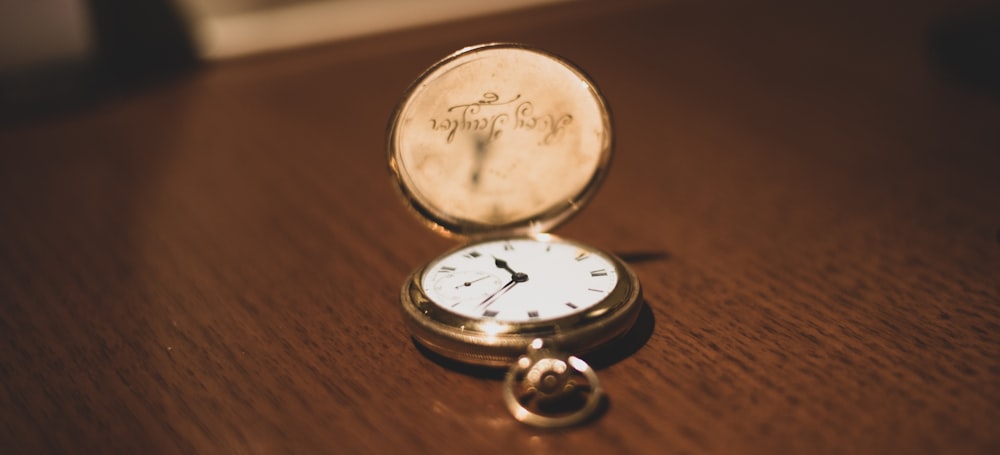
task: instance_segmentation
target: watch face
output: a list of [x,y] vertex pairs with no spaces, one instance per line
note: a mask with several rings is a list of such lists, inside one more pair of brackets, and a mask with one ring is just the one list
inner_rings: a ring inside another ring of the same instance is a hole
[[427,222],[446,232],[468,236],[484,233],[514,235],[543,232],[574,213],[588,199],[603,178],[611,152],[611,125],[607,107],[593,83],[578,68],[550,54],[514,45],[487,45],[461,51],[432,66],[413,86],[392,121],[388,145],[390,166],[407,201]]
[[616,287],[619,279],[617,270],[613,262],[601,252],[578,244],[561,241],[541,241],[527,238],[479,242],[453,252],[429,265],[420,280],[427,296],[433,303],[446,310],[470,319],[493,320],[504,323],[529,323],[549,321],[587,311],[608,297]]

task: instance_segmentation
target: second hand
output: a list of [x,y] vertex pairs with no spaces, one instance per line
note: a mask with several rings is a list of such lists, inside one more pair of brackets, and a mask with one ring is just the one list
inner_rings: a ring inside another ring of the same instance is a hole
[[489,277],[489,275],[485,275],[481,277],[474,280],[463,282],[465,283],[455,286],[455,289],[457,289],[464,286],[465,287],[470,287],[472,284],[487,278]]

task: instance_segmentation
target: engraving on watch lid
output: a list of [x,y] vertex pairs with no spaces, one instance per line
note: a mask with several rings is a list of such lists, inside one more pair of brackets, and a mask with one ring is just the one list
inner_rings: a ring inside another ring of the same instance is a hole
[[594,192],[602,177],[611,153],[610,119],[602,97],[583,73],[563,60],[546,53],[514,45],[489,45],[465,50],[438,63],[418,80],[396,113],[389,142],[390,158],[399,185],[415,209],[432,223],[458,235],[540,232],[569,217]]

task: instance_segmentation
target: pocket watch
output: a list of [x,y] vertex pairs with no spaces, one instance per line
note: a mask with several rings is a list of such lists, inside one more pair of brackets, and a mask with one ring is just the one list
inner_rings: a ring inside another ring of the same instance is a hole
[[424,224],[442,235],[460,240],[462,244],[415,271],[402,286],[401,303],[405,322],[416,342],[441,356],[468,364],[509,368],[504,384],[504,401],[517,420],[532,425],[550,427],[571,425],[588,419],[600,408],[604,393],[594,370],[579,357],[624,335],[635,323],[641,304],[641,290],[636,276],[621,259],[591,246],[547,233],[573,215],[591,198],[606,174],[613,149],[611,117],[603,96],[587,75],[575,65],[548,52],[516,44],[496,43],[464,48],[432,65],[411,85],[390,121],[387,142],[389,168],[402,198]]

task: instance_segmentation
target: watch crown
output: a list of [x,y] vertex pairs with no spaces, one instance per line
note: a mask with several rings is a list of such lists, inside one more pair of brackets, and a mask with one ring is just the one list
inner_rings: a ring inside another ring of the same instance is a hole
[[583,360],[548,348],[541,339],[534,339],[529,345],[527,351],[508,372],[505,384],[505,400],[511,412],[518,420],[527,424],[545,427],[567,426],[581,422],[597,411],[602,401],[603,393],[596,375],[593,371]]

